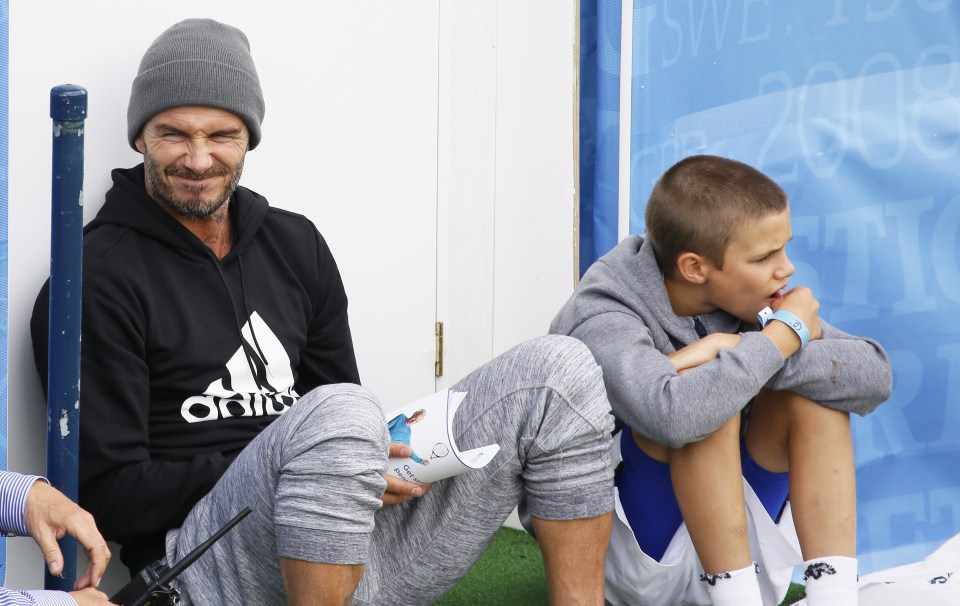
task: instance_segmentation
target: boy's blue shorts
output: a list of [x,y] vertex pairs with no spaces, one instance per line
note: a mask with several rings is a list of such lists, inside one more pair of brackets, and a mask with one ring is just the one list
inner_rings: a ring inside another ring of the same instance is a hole
[[[652,558],[659,562],[683,520],[671,481],[669,465],[653,459],[637,446],[628,427],[624,426],[621,436],[621,450],[623,462],[617,469],[615,481],[624,511],[641,549]],[[766,470],[754,461],[741,438],[740,446],[742,474],[757,495],[770,517],[776,521],[786,502],[789,486],[789,472],[777,473]]]

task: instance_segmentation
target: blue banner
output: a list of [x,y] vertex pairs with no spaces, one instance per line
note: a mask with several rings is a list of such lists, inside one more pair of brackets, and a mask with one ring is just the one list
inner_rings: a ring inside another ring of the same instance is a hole
[[[631,89],[630,232],[642,234],[645,201],[658,175],[682,157],[702,152],[734,158],[759,168],[783,186],[791,199],[794,239],[787,249],[798,270],[791,283],[811,286],[821,303],[821,317],[844,330],[878,339],[892,356],[894,371],[894,396],[869,417],[853,419],[858,469],[858,544],[862,573],[919,560],[960,530],[960,325],[952,324],[960,314],[960,5],[952,0],[817,0],[806,2],[755,0],[633,0]],[[610,230],[600,237],[593,219],[595,250],[581,246],[582,268],[610,247]],[[593,10],[619,18],[621,4],[600,0]],[[604,174],[609,168],[594,167],[594,174]]]
[[580,275],[584,272],[594,260],[613,247],[617,243],[619,135],[621,4],[620,0],[599,3],[587,0],[581,2],[580,29],[581,68],[580,81],[580,243]]

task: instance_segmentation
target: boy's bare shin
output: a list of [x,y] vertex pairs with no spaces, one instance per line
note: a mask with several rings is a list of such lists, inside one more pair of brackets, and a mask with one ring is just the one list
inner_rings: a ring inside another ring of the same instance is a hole
[[605,560],[612,524],[612,513],[593,518],[557,521],[532,518],[533,524],[543,556],[551,606],[601,606],[604,602],[604,572]]
[[849,414],[830,409],[792,392],[763,391],[755,401],[747,434],[747,447],[758,464],[772,471],[786,471],[789,467],[790,497],[794,519],[803,554],[805,559],[837,555],[855,558],[856,528],[856,496],[854,459]]
[[673,486],[682,515],[705,572],[711,574],[741,569],[751,564],[739,447],[739,414],[708,437],[670,452],[670,467]]
[[790,489],[793,514],[804,558],[808,560],[829,555],[856,557],[856,487],[854,458],[849,413],[831,410],[806,400],[807,404],[794,413],[800,418],[792,426],[789,443],[790,455]]

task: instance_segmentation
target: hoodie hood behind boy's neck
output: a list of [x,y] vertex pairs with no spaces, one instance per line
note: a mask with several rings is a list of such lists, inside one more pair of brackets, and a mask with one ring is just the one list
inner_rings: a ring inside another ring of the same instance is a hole
[[[690,343],[699,338],[695,331],[692,318],[675,314],[659,267],[651,246],[640,236],[634,235],[628,237],[600,259],[585,275],[581,285],[590,290],[597,290],[598,298],[588,297],[581,305],[597,305],[596,309],[586,313],[584,317],[605,311],[616,311],[609,307],[609,300],[614,299],[640,317],[652,317],[655,325],[661,327],[665,334],[676,343]],[[699,316],[710,332],[738,332],[742,327],[740,321],[722,310]],[[665,346],[658,341],[657,347]]]
[[[141,164],[131,169],[116,169],[112,171],[113,186],[107,192],[104,204],[93,221],[84,228],[85,233],[101,225],[112,224],[129,228],[187,254],[207,256],[212,253],[205,244],[147,194],[144,179],[144,166]],[[252,191],[238,186],[229,202],[234,223],[236,242],[231,251],[222,261],[226,263],[239,256],[258,231],[267,215],[268,205],[266,199]]]

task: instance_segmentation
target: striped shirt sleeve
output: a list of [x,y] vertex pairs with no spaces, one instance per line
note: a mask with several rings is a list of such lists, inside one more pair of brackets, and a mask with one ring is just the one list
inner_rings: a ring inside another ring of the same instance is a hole
[[0,531],[9,535],[16,535],[25,536],[29,534],[24,519],[24,513],[28,493],[35,481],[44,479],[37,476],[25,475],[7,471],[0,471]]
[[0,587],[0,606],[77,606],[76,601],[67,592],[46,590],[34,591],[14,591]]

